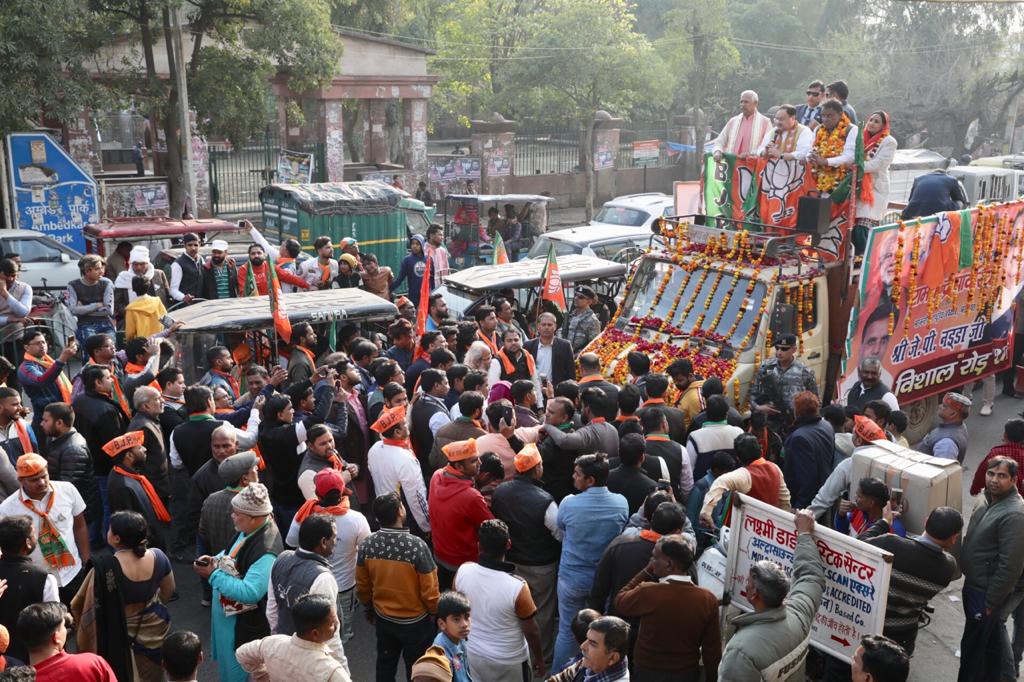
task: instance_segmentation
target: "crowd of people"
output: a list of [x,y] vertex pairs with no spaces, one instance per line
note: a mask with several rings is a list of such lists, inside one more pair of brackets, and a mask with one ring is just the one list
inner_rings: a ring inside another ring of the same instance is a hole
[[[629,381],[616,386],[587,345],[600,331],[597,296],[581,286],[563,320],[543,312],[531,329],[517,313],[515,294],[476,309],[472,320],[451,321],[443,295],[420,296],[429,259],[432,291],[449,270],[443,226],[413,237],[397,278],[353,240],[315,239],[315,257],[300,261],[298,243],[268,244],[256,228],[246,262],[234,263],[224,242],[213,241],[211,258],[199,258],[199,237],[190,234],[168,277],[152,267],[146,247],[123,248],[124,270],[107,278],[103,257],[85,256],[67,297],[78,327],[55,360],[42,332],[25,330],[23,355],[0,399],[0,649],[8,677],[29,666],[38,680],[194,680],[204,655],[216,661],[218,680],[351,680],[347,654],[360,611],[375,629],[376,681],[409,680],[581,682],[800,679],[906,681],[927,602],[963,572],[965,621],[960,680],[1014,679],[1024,645],[1024,628],[1009,641],[1005,618],[1024,614],[1017,585],[1024,569],[1023,499],[1024,420],[1013,419],[976,474],[973,489],[985,492],[956,560],[951,553],[965,525],[958,510],[931,509],[922,536],[908,536],[885,481],[851,477],[853,455],[884,439],[906,446],[907,419],[871,356],[861,361],[857,381],[836,404],[821,406],[816,375],[797,358],[798,338],[781,333],[750,384],[750,416],[744,418],[723,393],[728,377],[698,376],[687,358],[656,372],[644,352],[628,353]],[[266,293],[271,265],[286,290],[360,287],[397,303],[399,315],[383,328],[343,325],[333,345],[309,323],[299,323],[271,366],[239,362],[228,334],[207,349],[205,374],[194,383],[160,351],[179,328],[167,317],[166,306]],[[883,633],[863,637],[850,663],[812,652],[808,637],[826,583],[814,535],[823,524],[892,552],[893,568]],[[753,563],[744,590],[753,612],[731,615],[724,637],[718,598],[696,582],[696,559],[715,544],[738,492],[793,513],[798,539],[791,573],[770,560]],[[814,155],[801,129],[768,142],[766,123],[745,114],[723,132],[725,152]],[[942,401],[939,424],[915,449],[964,462],[970,398],[951,392]],[[173,628],[167,605],[185,580],[202,584],[196,608],[210,608],[211,641]],[[822,105],[776,115],[831,131],[836,120],[856,122],[841,81]],[[15,263],[0,260],[0,311],[6,324],[25,324]],[[427,307],[425,330],[414,325],[421,305]],[[744,112],[757,99],[744,92]]]

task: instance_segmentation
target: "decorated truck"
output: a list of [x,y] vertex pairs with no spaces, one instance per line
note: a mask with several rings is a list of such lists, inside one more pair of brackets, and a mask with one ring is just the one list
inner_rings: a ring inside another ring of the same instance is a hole
[[727,395],[741,412],[749,406],[749,385],[759,364],[773,354],[773,339],[784,333],[798,336],[798,358],[814,371],[823,400],[842,399],[857,378],[857,366],[862,357],[878,357],[882,364],[882,377],[911,419],[907,438],[914,443],[932,426],[940,394],[1010,367],[1014,301],[1021,287],[1024,258],[1024,201],[996,204],[871,228],[863,255],[854,260],[849,235],[857,192],[854,176],[845,197],[814,197],[811,170],[799,162],[736,159],[727,155],[720,161],[708,158],[703,189],[704,212],[664,219],[655,225],[664,245],[649,250],[634,267],[612,322],[587,348],[601,357],[606,374],[621,382],[628,376],[626,354],[635,349],[650,355],[655,372],[679,358],[690,358],[698,375],[722,377]]

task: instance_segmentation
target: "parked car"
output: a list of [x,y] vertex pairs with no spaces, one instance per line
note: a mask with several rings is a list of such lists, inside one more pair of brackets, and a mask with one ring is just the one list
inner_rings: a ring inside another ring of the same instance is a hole
[[674,200],[672,196],[658,192],[650,192],[617,197],[605,203],[590,223],[590,227],[608,225],[622,227],[642,228],[649,233],[653,221],[659,218],[674,215]]
[[553,231],[544,234],[537,238],[527,255],[528,258],[546,258],[552,243],[558,257],[574,254],[585,255],[618,262],[628,263],[650,247],[653,239],[656,244],[661,244],[660,238],[652,233],[649,227],[642,228],[592,224],[583,226]]
[[18,255],[21,261],[21,280],[32,286],[35,291],[65,289],[69,282],[80,277],[78,262],[82,254],[42,233],[30,230],[12,229],[0,231],[0,258]]

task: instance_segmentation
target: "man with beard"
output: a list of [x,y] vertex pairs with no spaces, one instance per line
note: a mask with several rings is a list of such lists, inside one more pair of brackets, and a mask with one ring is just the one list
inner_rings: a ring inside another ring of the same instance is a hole
[[158,298],[166,306],[169,302],[169,291],[170,287],[165,274],[162,270],[157,269],[151,264],[149,250],[146,246],[137,246],[132,248],[129,257],[129,267],[117,275],[114,284],[115,312],[120,318],[128,304],[136,300],[137,296],[132,287],[132,281],[134,277],[144,277],[150,285],[151,293]]
[[113,461],[113,467],[109,475],[108,494],[111,515],[119,511],[128,510],[138,512],[146,519],[148,528],[148,546],[163,549],[164,544],[160,530],[160,525],[170,523],[171,516],[149,479],[139,471],[145,463],[146,451],[143,445],[144,435],[143,431],[132,431],[113,439],[103,446],[103,451]]
[[[237,270],[237,288],[241,295],[247,296],[260,295],[268,295],[268,265],[263,247],[257,244],[251,244],[248,250],[249,260]],[[275,271],[279,281],[283,284],[290,284],[300,289],[310,289],[309,285],[305,280],[275,264]],[[250,270],[252,274],[252,283],[249,282]]]
[[522,348],[522,337],[516,329],[511,328],[502,335],[502,347],[491,361],[488,384],[493,387],[499,381],[505,381],[514,382],[518,380],[528,380],[534,383],[534,390],[538,398],[538,403],[542,399],[539,379],[536,369],[534,358]]
[[227,258],[228,246],[226,240],[212,240],[211,246],[212,252],[211,258],[202,267],[202,297],[208,299],[224,299],[237,298],[239,289],[237,269],[233,260]]
[[449,319],[449,313],[447,305],[443,298],[443,294],[438,291],[430,295],[429,300],[428,316],[426,322],[426,331],[440,331],[443,321]]
[[307,260],[301,265],[300,274],[310,286],[310,288],[322,290],[332,288],[333,282],[338,274],[338,263],[333,258],[333,246],[330,237],[320,235],[314,242],[314,248],[317,254],[317,258]]

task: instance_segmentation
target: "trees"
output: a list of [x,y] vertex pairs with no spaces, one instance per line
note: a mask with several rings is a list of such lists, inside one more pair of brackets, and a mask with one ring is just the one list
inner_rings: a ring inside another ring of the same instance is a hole
[[503,97],[508,103],[528,90],[536,107],[549,118],[576,120],[585,130],[582,152],[586,182],[586,218],[592,218],[594,193],[593,156],[593,119],[597,110],[625,113],[642,98],[664,99],[668,91],[668,74],[646,37],[633,29],[634,18],[626,0],[548,0],[540,10],[522,20],[528,31],[519,54],[522,58],[511,63],[507,75],[519,87],[503,90]]

